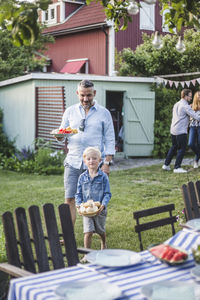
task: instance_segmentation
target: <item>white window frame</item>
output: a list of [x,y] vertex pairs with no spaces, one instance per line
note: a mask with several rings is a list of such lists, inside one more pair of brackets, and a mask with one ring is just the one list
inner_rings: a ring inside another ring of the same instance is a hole
[[[46,11],[42,11],[42,22],[46,24],[46,25],[50,25],[58,23],[57,22],[57,4],[51,4]],[[51,18],[51,13],[53,9],[54,11],[54,18]],[[48,10],[48,21],[46,18],[46,14]]]
[[155,31],[155,4],[150,5],[141,1],[140,4],[141,4],[140,13],[140,30],[146,30]]

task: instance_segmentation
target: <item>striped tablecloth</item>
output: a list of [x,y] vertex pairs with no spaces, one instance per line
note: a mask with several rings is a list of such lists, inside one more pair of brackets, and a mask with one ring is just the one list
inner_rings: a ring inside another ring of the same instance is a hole
[[[85,280],[89,281],[94,280],[103,281],[107,281],[116,285],[122,290],[127,297],[126,299],[134,299],[145,300],[146,298],[142,295],[140,290],[143,285],[162,280],[173,280],[192,281],[193,279],[190,273],[195,264],[191,254],[191,250],[196,244],[200,244],[200,234],[192,232],[183,229],[165,243],[172,244],[170,245],[178,246],[190,252],[189,258],[186,263],[176,266],[169,266],[154,259],[148,251],[144,251],[139,254],[145,259],[143,263],[133,266],[121,268],[110,268],[102,267],[92,264],[86,264],[91,270],[84,269],[78,266],[42,273],[30,276],[11,280],[9,291],[8,300],[25,300],[29,299],[33,300],[52,299],[59,299],[54,292],[58,285],[67,281],[78,280]],[[95,267],[100,273],[93,271]],[[146,260],[154,262],[145,262]]]

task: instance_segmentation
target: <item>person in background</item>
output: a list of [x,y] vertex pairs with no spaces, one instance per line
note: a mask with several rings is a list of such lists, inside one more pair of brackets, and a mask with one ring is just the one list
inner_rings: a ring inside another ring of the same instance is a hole
[[[197,120],[191,117],[190,119],[189,128],[189,135],[188,146],[192,149],[195,154],[194,164],[194,168],[198,168],[199,165],[198,164],[200,156],[200,122]],[[200,116],[200,91],[197,91],[194,96],[192,105],[192,109]]]
[[174,169],[174,173],[185,173],[188,171],[180,167],[183,160],[187,145],[187,136],[189,121],[189,116],[196,120],[200,121],[200,116],[193,110],[189,104],[192,98],[192,91],[189,89],[183,89],[181,92],[181,99],[174,105],[173,110],[171,126],[170,130],[172,142],[172,146],[169,150],[164,163],[162,169],[166,171],[170,171],[170,164],[172,159],[175,154],[176,157]]
[[98,212],[96,216],[92,217],[87,217],[83,216],[84,240],[84,247],[91,248],[92,239],[92,235],[96,232],[100,236],[101,240],[101,249],[106,249],[106,238],[105,227],[107,211],[107,206],[109,201],[111,197],[109,181],[108,176],[99,168],[99,164],[101,160],[101,152],[97,148],[93,147],[87,147],[83,153],[84,162],[88,169],[80,175],[78,182],[77,188],[77,192],[75,196],[76,201],[76,205],[79,215],[80,213],[80,207],[81,203],[87,202],[88,200],[92,200],[100,203],[100,207]]
[[115,153],[115,137],[112,119],[110,112],[104,107],[98,104],[94,98],[96,95],[93,82],[87,80],[83,80],[78,84],[77,93],[80,102],[67,108],[64,112],[60,128],[66,128],[69,126],[74,129],[78,129],[78,133],[73,135],[68,138],[67,144],[68,152],[64,164],[65,169],[64,172],[65,202],[69,204],[73,224],[75,224],[76,217],[75,196],[79,176],[86,168],[83,162],[82,156],[85,149],[90,146],[95,146],[99,148],[101,152],[103,161],[102,171],[109,175],[110,170],[110,166],[112,162],[112,158]]

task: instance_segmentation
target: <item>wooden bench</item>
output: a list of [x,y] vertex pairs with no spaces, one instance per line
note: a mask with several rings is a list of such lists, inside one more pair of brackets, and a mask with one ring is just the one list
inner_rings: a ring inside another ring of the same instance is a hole
[[[10,211],[5,212],[2,216],[4,230],[6,243],[6,249],[8,261],[9,262],[0,264],[0,270],[14,277],[28,276],[34,273],[38,273],[61,268],[68,266],[75,266],[79,261],[78,253],[84,254],[89,253],[92,249],[77,248],[71,217],[69,206],[68,204],[62,204],[58,207],[59,219],[60,223],[58,224],[53,204],[45,204],[43,207],[43,218],[41,215],[39,207],[34,205],[28,208],[29,218],[28,220],[25,209],[21,207],[16,209],[14,215]],[[60,241],[61,237],[64,241],[64,245],[61,245]]]

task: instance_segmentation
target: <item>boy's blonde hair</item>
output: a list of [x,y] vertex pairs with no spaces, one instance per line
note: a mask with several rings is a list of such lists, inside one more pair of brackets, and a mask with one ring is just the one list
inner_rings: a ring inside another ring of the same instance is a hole
[[88,147],[84,150],[83,154],[83,158],[84,158],[91,153],[95,153],[99,158],[100,160],[101,158],[101,154],[100,150],[96,147]]

